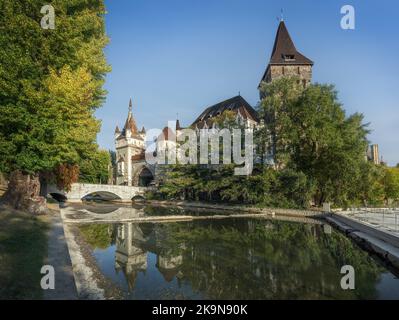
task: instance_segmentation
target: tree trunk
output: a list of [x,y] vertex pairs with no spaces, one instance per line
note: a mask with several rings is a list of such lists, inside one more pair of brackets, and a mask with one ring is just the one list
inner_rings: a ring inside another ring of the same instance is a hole
[[14,171],[10,174],[8,188],[3,198],[5,203],[11,206],[16,209],[26,211],[32,214],[45,214],[47,211],[46,198],[41,196],[40,195],[40,184],[39,175],[33,175],[25,174],[20,171]]

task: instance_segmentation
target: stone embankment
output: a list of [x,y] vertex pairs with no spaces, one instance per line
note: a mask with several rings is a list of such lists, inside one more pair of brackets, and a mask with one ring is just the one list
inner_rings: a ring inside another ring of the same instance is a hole
[[[247,218],[272,218],[278,220],[317,224],[321,224],[321,221],[313,218],[323,216],[322,211],[306,210],[277,209],[249,207],[192,202],[152,201],[145,201],[144,205],[126,206],[119,206],[106,212],[96,213],[95,207],[85,206],[67,206],[61,210],[64,222],[71,223],[90,223],[97,222],[101,223],[144,222],[160,222],[164,223],[169,222],[186,221],[210,219]],[[169,215],[147,214],[145,208],[146,206],[173,209],[178,209]]]
[[44,294],[44,300],[74,300],[78,298],[76,287],[74,279],[74,275],[71,261],[65,235],[64,230],[64,225],[60,214],[60,210],[56,204],[47,204],[49,212],[50,227],[48,231],[48,243],[46,264],[53,266],[55,273],[55,289],[51,290],[46,290]]
[[313,210],[311,209],[307,210],[297,209],[271,208],[252,207],[246,206],[235,205],[217,204],[206,203],[200,202],[176,201],[161,201],[151,200],[146,202],[147,204],[155,206],[168,207],[172,206],[184,209],[187,208],[198,209],[230,211],[246,212],[248,213],[278,215],[290,216],[299,217],[297,216],[306,217],[313,217],[322,216],[323,212],[317,209]]
[[346,215],[338,213],[333,213],[324,217],[327,221],[351,238],[368,251],[375,254],[394,267],[399,270],[399,237],[394,234],[387,231],[379,230],[363,221],[356,220]]

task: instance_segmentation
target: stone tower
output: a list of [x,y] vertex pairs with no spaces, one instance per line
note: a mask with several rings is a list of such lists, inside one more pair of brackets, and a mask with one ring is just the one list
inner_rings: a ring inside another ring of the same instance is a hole
[[[283,20],[281,19],[277,32],[270,60],[268,65],[259,85],[259,90],[263,82],[269,83],[276,79],[283,77],[297,76],[305,88],[312,80],[312,70],[313,62],[302,54],[298,52],[291,38]],[[262,92],[261,94],[260,94],[263,99]]]
[[117,170],[116,185],[125,185],[132,186],[134,178],[134,163],[138,160],[144,160],[145,144],[145,129],[139,131],[132,113],[132,102],[130,98],[128,115],[124,126],[121,132],[117,126],[115,132],[116,159],[117,163]]

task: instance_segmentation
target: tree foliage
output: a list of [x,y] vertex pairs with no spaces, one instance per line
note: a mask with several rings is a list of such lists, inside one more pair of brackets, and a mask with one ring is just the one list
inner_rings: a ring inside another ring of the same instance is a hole
[[238,176],[234,175],[234,165],[222,165],[212,168],[204,166],[200,168],[195,165],[177,165],[170,168],[164,183],[160,186],[160,191],[163,196],[169,199],[180,199],[210,201],[218,201],[234,203],[238,203],[259,204],[267,206],[280,207],[290,207],[303,208],[309,205],[311,198],[313,187],[304,174],[288,169],[279,171],[269,168],[256,168],[254,175],[244,176]]
[[297,78],[283,78],[265,86],[264,91],[267,95],[260,105],[260,114],[271,119],[263,130],[265,131],[264,136],[270,133],[277,168],[288,167],[305,174],[315,185],[315,199],[318,204],[329,201],[339,204],[345,204],[353,200],[356,195],[352,194],[353,183],[359,180],[361,176],[361,168],[365,161],[365,151],[367,147],[367,126],[363,122],[363,115],[357,113],[347,117],[339,101],[333,86],[323,85],[311,85],[304,89],[298,89]]
[[38,0],[10,1],[1,0],[0,5],[0,61],[0,154],[0,170],[7,173],[17,169],[29,174],[41,172],[58,172],[59,165],[74,166],[97,150],[96,135],[100,128],[100,122],[94,118],[94,112],[102,103],[105,97],[105,92],[102,88],[105,74],[110,70],[106,63],[103,50],[108,40],[105,34],[104,21],[105,8],[102,0],[58,0],[46,1],[55,8],[55,29],[42,30],[40,23],[43,16],[40,11],[44,3]]
[[66,164],[59,164],[54,171],[56,180],[57,187],[61,190],[71,191],[70,190],[71,184],[77,181],[79,176],[79,167],[78,165]]
[[389,199],[396,201],[399,201],[399,168],[386,168],[385,170],[384,185],[384,189],[386,198]]
[[100,183],[105,184],[108,182],[109,174],[109,170],[111,163],[110,155],[109,151],[105,150],[99,150],[90,155],[88,159],[83,159],[80,163],[80,172],[79,181],[87,183]]

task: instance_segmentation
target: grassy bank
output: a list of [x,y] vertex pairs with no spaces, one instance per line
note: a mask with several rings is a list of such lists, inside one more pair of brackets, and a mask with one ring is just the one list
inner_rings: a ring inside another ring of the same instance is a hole
[[44,264],[47,253],[47,234],[48,226],[47,217],[36,217],[1,206],[0,207],[0,299],[38,299],[42,298],[42,291],[40,285],[40,280],[42,276],[39,271]]

